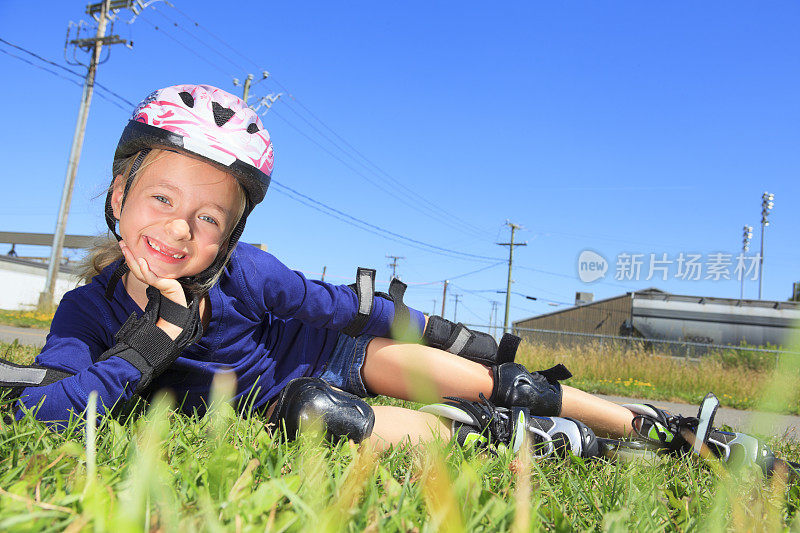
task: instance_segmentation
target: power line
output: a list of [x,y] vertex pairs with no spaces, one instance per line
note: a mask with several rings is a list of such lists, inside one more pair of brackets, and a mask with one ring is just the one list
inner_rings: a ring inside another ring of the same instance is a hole
[[[469,230],[473,236],[481,236],[485,234],[484,230],[464,219],[443,209],[441,205],[432,202],[389,174],[369,159],[316,115],[295,96],[291,92],[288,88],[273,77],[269,78],[284,90],[293,102],[300,106],[307,113],[344,144],[350,150],[376,170],[372,169],[328,136],[298,112],[286,101],[287,108],[310,126],[318,134],[355,162],[377,176],[381,174],[391,181],[395,186],[405,190],[407,195],[412,196],[418,201],[428,205],[430,209],[422,210],[414,204],[405,203],[419,212],[459,231]],[[194,20],[187,14],[171,3],[165,2],[192,23],[196,27],[204,31],[224,46],[259,69],[259,65],[249,58],[245,56],[224,40]],[[397,199],[397,191],[389,191],[379,186],[372,180],[345,163],[339,157],[335,158],[365,179],[391,196]],[[221,56],[218,50],[205,41],[193,36],[199,42]],[[168,17],[159,11],[161,15],[185,32],[190,33],[178,24],[175,20]],[[242,71],[241,65],[235,62],[230,57],[222,56]],[[451,220],[459,221],[461,225],[451,225]],[[287,119],[280,118],[294,127]],[[323,148],[319,143],[313,141],[318,147]],[[329,150],[324,151],[333,156]],[[307,134],[303,133],[307,138],[311,139]]]
[[174,19],[170,17],[162,10],[157,9],[158,5],[152,5],[151,7],[153,11],[157,13],[163,18],[169,22],[171,22],[173,26],[179,29],[193,39],[211,50],[219,56],[235,65],[241,70],[248,70],[245,68],[241,68],[241,65],[235,63],[227,56],[223,54],[216,48],[208,45],[208,43],[204,41],[182,26]]
[[[340,211],[286,186],[273,181],[274,185],[281,186],[295,194],[328,210],[328,214],[334,212],[341,216],[335,218],[345,221],[351,220],[372,228],[385,234],[389,234],[403,241],[408,241],[431,249],[430,251],[436,250],[457,256],[470,257],[485,260],[495,260],[497,259],[448,249],[427,243],[401,235],[376,225],[367,222]],[[2,42],[26,52],[40,60],[47,62],[75,76],[80,77],[80,74],[46,59],[36,54],[11,43],[0,38],[0,42]],[[4,50],[0,49],[5,53],[41,69],[80,85],[77,81],[64,77],[53,71],[37,65],[18,56],[16,56]],[[134,107],[136,105],[110,90],[106,89],[115,96]],[[152,25],[145,17],[141,18]],[[101,84],[96,84],[99,88]],[[121,106],[117,105],[124,110]]]
[[193,49],[150,20],[146,16],[143,10],[138,17],[158,31],[159,31],[170,39],[175,42],[206,63],[221,72],[228,77],[232,77],[229,71],[225,71],[222,67],[212,62],[207,58],[199,54]]
[[36,64],[31,61],[20,56],[14,54],[0,47],[0,52],[26,63],[38,69],[42,70],[72,83],[79,87],[83,87],[81,83],[75,79],[69,78],[51,69]]
[[[0,42],[19,50],[35,58],[58,68],[81,79],[81,80],[85,77],[83,75],[59,64],[45,58],[25,48],[10,42],[0,37]],[[94,85],[103,90],[127,104],[131,107],[130,112],[135,106],[135,104],[106,86],[95,81]],[[24,61],[38,68],[45,69],[27,61],[20,57],[6,52],[8,55]],[[51,71],[46,70],[56,75],[59,75]]]
[[[44,71],[74,84],[79,87],[82,87],[82,84],[76,80],[67,77],[62,75],[57,72],[42,66],[36,64],[24,58],[11,53],[1,48],[0,51],[1,52],[9,56],[24,62],[36,68]],[[107,97],[101,93],[96,94],[104,100],[126,112],[130,111],[115,101]]]
[[[319,119],[316,119],[330,131],[357,155],[377,170],[373,170],[344,149],[286,102],[289,110],[297,116],[322,137],[368,171],[379,177],[378,173],[382,174],[395,186],[404,190],[408,196],[415,197],[410,201],[418,201],[428,205],[427,209],[422,210],[415,207],[420,212],[446,225],[462,231],[468,226],[472,235],[479,236],[485,236],[484,231],[465,220],[444,210],[440,204],[436,204],[395,178],[379,167]],[[273,81],[286,91],[290,99],[296,99],[285,86],[274,80]],[[396,198],[396,191],[387,191],[380,186],[379,188]],[[377,186],[371,179],[360,173],[358,174]],[[459,221],[461,225],[450,224],[451,219]]]
[[[457,284],[453,284],[453,287],[473,295],[483,299],[489,302],[493,301],[492,299],[481,294],[482,291],[471,290]],[[510,305],[511,308],[517,310],[535,314],[539,313],[541,312],[526,308],[515,305]]]
[[463,308],[464,308],[476,317],[481,320],[485,317],[483,317],[474,311],[461,300],[460,302]]
[[[235,48],[206,28],[194,20],[188,15],[170,2],[166,2],[167,5],[182,15],[196,26],[204,31],[234,53],[252,64],[258,69],[260,68],[253,60],[244,55]],[[239,70],[247,70],[245,67]]]
[[[372,179],[337,155],[288,120],[280,113],[276,110],[272,108],[271,113],[277,117],[310,141],[319,148],[366,181],[393,198],[399,199],[394,191],[379,183]],[[428,216],[455,229],[463,229],[458,226],[431,214],[431,212],[413,203],[401,200],[403,204],[413,209],[423,215]]]
[[304,194],[273,179],[270,184],[277,186],[281,190],[287,191],[342,217],[348,220],[378,231],[384,234],[404,241],[405,244],[423,246],[426,251],[437,253],[442,253],[461,258],[470,258],[474,260],[491,261],[499,261],[499,258],[468,253],[450,249],[427,243],[423,241],[402,235],[374,224],[355,217]]

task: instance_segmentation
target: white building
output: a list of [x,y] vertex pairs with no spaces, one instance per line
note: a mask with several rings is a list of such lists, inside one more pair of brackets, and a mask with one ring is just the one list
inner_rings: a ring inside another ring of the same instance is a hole
[[[37,306],[40,293],[44,290],[48,265],[4,255],[0,255],[0,309],[13,310],[29,310]],[[80,282],[73,268],[62,266],[59,271],[54,298],[55,303],[58,303],[66,292],[78,286]]]

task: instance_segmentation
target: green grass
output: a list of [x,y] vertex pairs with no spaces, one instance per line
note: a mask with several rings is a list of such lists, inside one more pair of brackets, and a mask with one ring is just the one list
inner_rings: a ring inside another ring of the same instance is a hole
[[[678,531],[715,529],[715,525],[740,530],[767,526],[784,527],[794,523],[800,491],[767,482],[752,470],[729,474],[697,463],[691,458],[627,464],[575,459],[527,461],[504,452],[494,456],[462,450],[449,443],[399,448],[377,457],[368,450],[343,443],[330,447],[309,436],[288,444],[269,432],[259,417],[240,418],[228,404],[217,401],[204,419],[177,414],[167,401],[154,403],[144,417],[122,423],[102,418],[94,436],[74,422],[59,434],[30,418],[3,427],[0,451],[0,531],[60,531],[64,529],[106,531],[336,531],[408,531],[597,530]],[[795,457],[800,453],[797,443],[775,443],[778,449]]]
[[[534,461],[502,451],[497,455],[465,451],[450,443],[400,447],[380,455],[344,442],[330,446],[309,435],[289,444],[270,432],[260,416],[239,416],[225,400],[226,394],[217,387],[208,415],[202,418],[177,413],[168,399],[154,402],[143,416],[120,421],[101,418],[95,432],[73,420],[67,429],[57,434],[30,416],[0,427],[0,531],[307,531],[536,531],[541,530],[668,531],[781,530],[800,526],[795,517],[800,503],[800,486],[786,487],[779,476],[767,481],[754,469],[732,472],[690,457],[649,462],[625,463],[572,458]],[[794,393],[796,368],[790,364],[781,368],[770,390],[783,392],[770,395],[779,403]],[[35,348],[0,344],[2,356],[20,362],[31,360]],[[793,460],[800,458],[800,442],[768,439],[774,450]],[[545,353],[535,354],[529,346],[520,354],[531,363],[546,362]],[[579,361],[591,369],[590,358],[568,360],[574,372]],[[375,403],[398,405],[397,401],[376,398]]]
[[0,310],[0,324],[9,325],[19,327],[29,327],[34,328],[49,329],[53,317],[53,313],[44,313],[37,311],[24,311]]
[[39,353],[40,348],[32,345],[24,345],[15,340],[13,343],[8,343],[0,342],[0,357],[13,363],[22,364],[31,364],[34,360],[35,356]]
[[[792,387],[793,393],[781,404],[761,405],[761,399],[771,383],[778,360],[775,355],[749,351],[742,352],[730,350],[710,354],[698,359],[688,359],[655,355],[643,349],[631,349],[611,344],[591,344],[579,347],[561,348],[523,343],[519,350],[517,359],[531,369],[543,369],[562,362],[573,372],[573,377],[564,383],[592,393],[615,395],[698,404],[709,391],[715,392],[723,406],[747,410],[761,408],[788,414],[800,414],[800,391]],[[793,363],[785,369],[786,377],[800,382],[800,367]],[[786,362],[799,361],[800,355],[782,355]]]

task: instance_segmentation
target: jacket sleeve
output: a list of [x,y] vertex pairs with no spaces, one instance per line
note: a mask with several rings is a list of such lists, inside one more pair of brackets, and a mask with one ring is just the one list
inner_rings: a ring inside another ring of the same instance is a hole
[[[251,254],[245,254],[238,267],[230,273],[240,277],[240,282],[249,289],[245,291],[252,300],[250,304],[269,312],[280,318],[295,318],[311,326],[339,331],[343,330],[358,313],[358,298],[354,291],[346,285],[335,285],[320,281],[307,279],[301,272],[291,270],[270,254],[260,251],[255,251]],[[394,303],[376,296],[370,317],[361,333],[388,338],[394,316]],[[424,328],[424,315],[419,311],[409,308],[412,322],[421,334]]]
[[[67,421],[71,411],[78,415],[85,410],[90,392],[98,391],[98,412],[103,413],[120,401],[126,401],[130,399],[142,374],[132,365],[119,357],[112,357],[104,361],[96,362],[100,355],[114,343],[113,332],[106,331],[102,324],[106,315],[89,301],[81,306],[69,292],[62,300],[56,312],[44,347],[36,359],[37,364],[75,374],[69,377],[43,387],[29,387],[23,390],[18,403],[28,409],[35,409],[36,418],[43,421]],[[23,414],[22,409],[18,409],[16,415],[19,420]]]

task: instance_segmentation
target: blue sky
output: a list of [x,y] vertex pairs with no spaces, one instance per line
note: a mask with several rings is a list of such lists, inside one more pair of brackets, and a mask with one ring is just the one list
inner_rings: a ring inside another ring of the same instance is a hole
[[[551,311],[573,301],[575,291],[589,291],[599,298],[652,286],[680,294],[739,297],[738,280],[678,280],[674,263],[666,280],[644,280],[650,253],[673,260],[680,254],[738,254],[743,224],[755,226],[752,250],[759,250],[760,195],[765,189],[776,195],[766,239],[764,298],[787,299],[793,281],[800,281],[800,252],[796,247],[800,159],[800,53],[800,6],[795,2],[512,2],[499,7],[482,2],[436,3],[225,2],[173,0],[180,12],[159,2],[131,25],[118,21],[115,32],[135,42],[132,51],[117,45],[99,70],[98,81],[133,103],[157,87],[180,83],[207,83],[238,92],[230,80],[267,69],[272,77],[254,86],[251,94],[285,93],[264,118],[276,148],[275,180],[340,211],[409,238],[462,253],[442,255],[360,229],[314,209],[273,188],[249,221],[244,240],[263,243],[288,266],[317,277],[326,266],[328,281],[351,283],[358,265],[378,268],[379,287],[389,282],[388,254],[403,256],[397,271],[410,286],[406,302],[426,312],[441,306],[442,280],[487,267],[479,272],[452,280],[451,293],[462,294],[457,320],[486,324],[492,301],[504,299],[507,250],[507,219],[525,227],[516,237],[528,244],[515,250],[514,292],[539,297],[538,302],[512,295],[512,320]],[[81,87],[2,53],[5,128],[0,131],[1,176],[0,231],[53,232],[80,95]],[[104,230],[101,195],[108,182],[114,146],[130,112],[97,96],[92,105],[67,232],[92,235]],[[88,20],[82,2],[4,2],[0,7],[0,37],[63,65],[64,34],[69,21]],[[610,262],[606,279],[586,285],[577,278],[577,257],[589,248]],[[642,279],[613,279],[620,253],[645,254]],[[756,297],[758,282],[746,281],[745,297]],[[40,63],[2,43],[0,49]],[[453,319],[454,300],[448,299],[446,315]],[[43,248],[23,252],[47,255]]]

